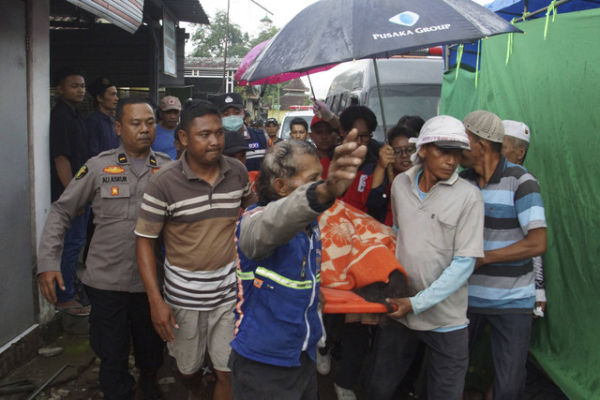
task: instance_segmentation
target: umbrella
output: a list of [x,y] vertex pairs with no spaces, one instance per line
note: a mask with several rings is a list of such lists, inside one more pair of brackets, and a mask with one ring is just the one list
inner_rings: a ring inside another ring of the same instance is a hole
[[299,78],[306,75],[328,70],[332,68],[337,64],[322,66],[302,72],[286,72],[270,76],[253,81],[250,82],[242,78],[243,75],[250,65],[251,66],[265,46],[268,44],[269,40],[262,42],[252,48],[244,57],[239,67],[234,76],[237,85],[242,86],[253,85],[276,84]]
[[[306,72],[318,67],[363,58],[382,58],[426,47],[455,43],[472,42],[483,37],[504,33],[521,31],[490,11],[470,0],[321,0],[305,8],[290,21],[269,42],[241,78],[251,82],[286,72]],[[385,117],[381,118],[386,131]],[[378,77],[377,63],[374,69]]]

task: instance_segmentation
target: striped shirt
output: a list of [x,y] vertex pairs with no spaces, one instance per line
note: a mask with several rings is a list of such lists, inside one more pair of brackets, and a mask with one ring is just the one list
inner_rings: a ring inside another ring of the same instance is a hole
[[165,259],[164,290],[165,301],[174,307],[202,311],[207,311],[224,305],[229,303],[233,303],[236,299],[236,270],[237,262],[234,261],[219,269],[211,271],[196,271],[192,272],[172,265]]
[[[135,231],[136,235],[149,238],[157,238],[162,235],[165,247],[166,300],[172,304],[190,309],[210,309],[220,305],[219,301],[229,297],[227,293],[235,288],[217,280],[225,277],[235,283],[234,268],[226,269],[237,260],[234,238],[235,228],[240,212],[240,207],[246,207],[255,202],[256,198],[251,188],[246,168],[237,160],[223,155],[219,161],[220,173],[213,185],[197,177],[186,161],[185,151],[180,159],[163,168],[150,180],[143,196]],[[223,274],[224,267],[232,277]]]
[[[524,239],[530,230],[546,227],[545,213],[538,182],[524,167],[508,162],[502,155],[498,164],[488,183],[481,190],[485,206],[484,241],[484,250],[488,251],[503,248]],[[532,258],[517,261],[483,265],[475,271],[469,281],[469,310],[473,312],[488,313],[526,312],[530,313],[535,301],[535,287]],[[473,169],[462,171],[461,176],[477,186],[477,176]]]

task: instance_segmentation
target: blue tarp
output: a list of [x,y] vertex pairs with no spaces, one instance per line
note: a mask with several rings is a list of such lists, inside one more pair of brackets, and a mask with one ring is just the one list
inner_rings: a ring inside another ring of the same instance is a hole
[[[509,21],[522,16],[526,1],[524,0],[496,0],[484,6],[489,10],[493,11],[501,17]],[[557,13],[563,13],[585,10],[600,7],[600,0],[572,0],[557,7]],[[461,61],[463,68],[465,65],[476,69],[477,43],[472,44],[465,44]],[[533,12],[548,6],[552,0],[527,0],[527,6],[528,12]],[[444,67],[448,69],[456,66],[457,47],[453,47],[450,51],[449,63]],[[546,16],[546,12],[542,12],[534,16],[526,18],[529,19],[542,18]]]

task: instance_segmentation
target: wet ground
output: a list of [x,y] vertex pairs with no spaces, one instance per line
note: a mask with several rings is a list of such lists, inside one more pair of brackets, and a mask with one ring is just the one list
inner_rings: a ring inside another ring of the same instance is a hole
[[[27,364],[21,366],[0,381],[0,400],[14,400],[29,399],[32,394],[49,379],[53,378],[46,388],[39,393],[36,399],[57,400],[65,399],[82,400],[94,400],[103,398],[98,386],[98,378],[99,363],[90,348],[86,334],[65,334],[52,343],[48,347],[63,348],[61,353],[51,357],[38,356]],[[564,395],[543,373],[531,363],[528,367],[528,377],[526,399],[531,400],[542,400],[567,399]],[[186,393],[176,374],[173,362],[168,355],[159,375],[159,384],[166,400],[186,399]],[[325,377],[319,376],[319,400],[336,400],[331,374]],[[208,375],[205,379],[207,394],[211,391],[212,376]],[[131,357],[130,364],[134,377],[136,372]],[[474,394],[470,399],[481,399],[482,395]],[[413,397],[403,397],[407,399]]]

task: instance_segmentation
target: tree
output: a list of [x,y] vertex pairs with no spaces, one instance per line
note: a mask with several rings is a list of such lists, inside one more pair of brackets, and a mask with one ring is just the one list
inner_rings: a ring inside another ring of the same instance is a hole
[[269,24],[270,25],[265,25],[265,26],[261,32],[260,31],[257,37],[250,40],[250,48],[251,48],[262,42],[271,38],[277,34],[279,30],[278,28]]
[[[215,16],[213,21],[209,26],[204,25],[197,28],[192,37],[195,47],[192,53],[192,57],[224,57],[224,52],[225,40],[227,29],[227,16],[225,11],[218,11]],[[227,50],[227,57],[244,57],[249,50],[249,35],[241,30],[240,25],[229,23]]]

